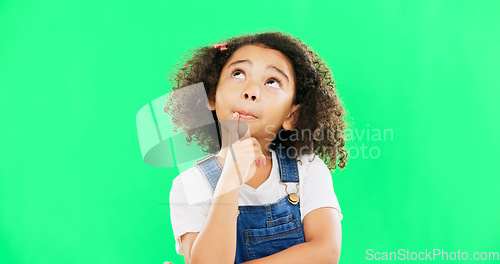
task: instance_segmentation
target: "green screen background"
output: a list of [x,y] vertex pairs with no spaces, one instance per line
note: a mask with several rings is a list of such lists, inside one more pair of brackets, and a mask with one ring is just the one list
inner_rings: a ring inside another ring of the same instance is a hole
[[[172,180],[178,173],[177,169],[150,167],[142,161],[134,118],[142,106],[172,89],[167,77],[170,69],[185,52],[204,45],[210,45],[239,34],[269,30],[279,30],[293,35],[312,47],[332,68],[338,89],[358,132],[350,143],[354,151],[345,170],[332,172],[335,189],[344,215],[341,263],[389,263],[367,259],[366,250],[383,251],[439,249],[450,252],[467,251],[471,258],[474,251],[500,251],[500,209],[500,181],[496,167],[499,163],[498,117],[500,41],[500,1],[333,1],[233,2],[145,1],[130,3],[119,1],[48,1],[2,0],[0,4],[0,91],[1,142],[0,163],[0,263],[142,263],[185,262],[176,254],[169,215],[168,198]],[[385,138],[371,137],[376,129],[393,131]],[[416,263],[442,263],[437,260]],[[477,261],[481,263],[495,263],[499,261]]]

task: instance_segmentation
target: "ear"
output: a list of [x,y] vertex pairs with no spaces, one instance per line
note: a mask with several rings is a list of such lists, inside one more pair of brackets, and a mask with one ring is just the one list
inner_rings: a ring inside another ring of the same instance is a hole
[[292,107],[287,118],[286,119],[283,124],[283,128],[287,130],[290,130],[294,128],[298,120],[298,109],[303,105],[299,104],[297,105],[292,105]]

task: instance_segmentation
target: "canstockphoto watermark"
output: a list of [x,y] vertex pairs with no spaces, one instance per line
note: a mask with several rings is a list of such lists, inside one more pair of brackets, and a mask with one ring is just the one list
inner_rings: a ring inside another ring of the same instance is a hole
[[[343,136],[345,141],[348,142],[349,159],[361,158],[366,159],[376,159],[380,157],[382,152],[380,144],[382,142],[394,141],[394,131],[390,128],[372,128],[368,122],[365,127],[350,129],[346,129]],[[310,130],[310,129],[293,129],[287,131],[287,137],[289,141],[307,141],[311,142],[311,149],[314,141],[329,141],[335,139],[334,131],[323,129]],[[269,135],[269,139],[274,138],[273,130],[274,126],[267,126],[264,131]],[[284,141],[283,135],[279,133],[275,136]],[[302,149],[296,150],[295,148],[291,150],[301,154]]]
[[396,251],[376,251],[372,249],[366,249],[366,260],[396,261],[409,260],[426,260],[430,261],[439,260],[450,260],[454,261],[465,260],[500,260],[500,252],[472,252],[462,251],[458,249],[455,251],[450,251],[442,249],[427,249],[420,251],[411,251],[408,249],[400,249]]

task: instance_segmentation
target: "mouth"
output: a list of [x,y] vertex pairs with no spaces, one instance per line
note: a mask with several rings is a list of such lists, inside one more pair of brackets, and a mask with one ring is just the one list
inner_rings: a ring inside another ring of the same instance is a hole
[[245,111],[234,111],[239,113],[240,119],[247,120],[254,120],[258,118],[253,114],[253,113]]

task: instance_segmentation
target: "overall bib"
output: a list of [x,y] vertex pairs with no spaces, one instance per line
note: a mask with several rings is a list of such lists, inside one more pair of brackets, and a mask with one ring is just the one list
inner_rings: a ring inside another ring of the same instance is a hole
[[[235,263],[239,263],[271,255],[305,241],[301,219],[298,196],[292,193],[283,197],[276,202],[270,204],[260,205],[238,206],[239,214],[237,220],[237,243]],[[298,167],[296,161],[287,155],[285,148],[274,148],[278,163],[280,175],[280,179],[282,183],[289,182],[299,183]],[[195,164],[210,183],[213,191],[214,191],[222,171],[222,169],[214,154],[212,154],[197,161]]]

